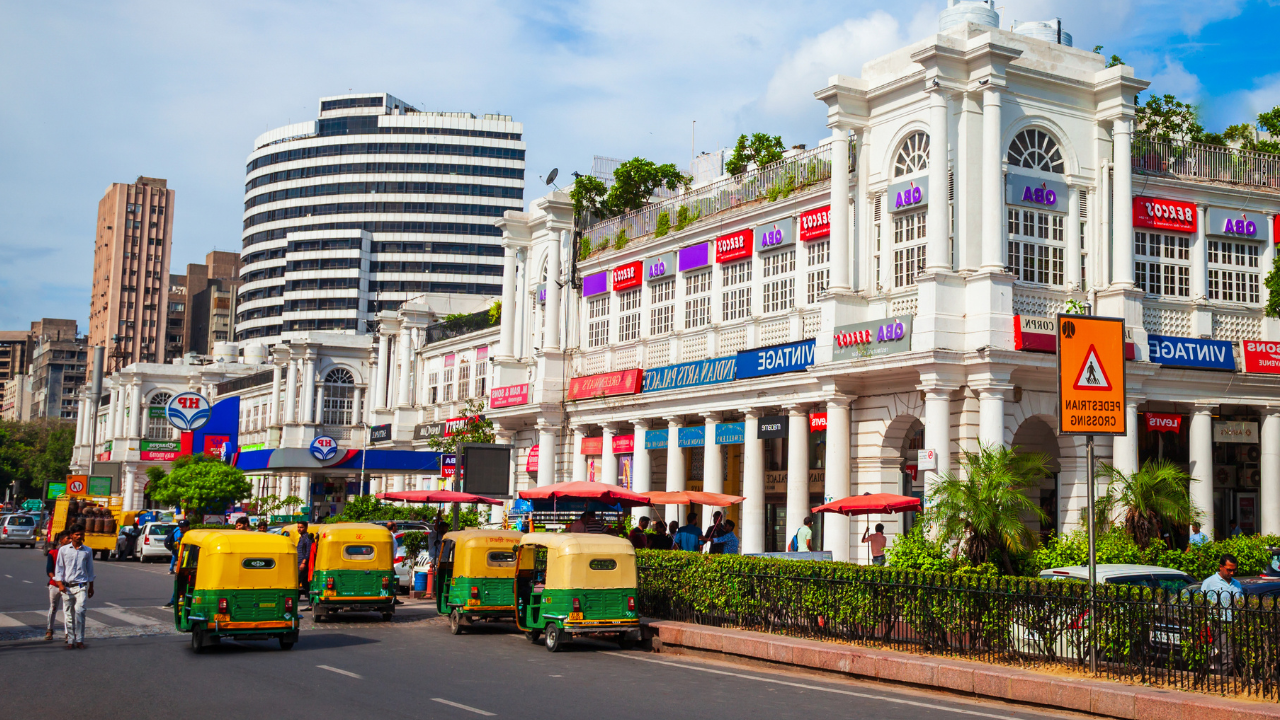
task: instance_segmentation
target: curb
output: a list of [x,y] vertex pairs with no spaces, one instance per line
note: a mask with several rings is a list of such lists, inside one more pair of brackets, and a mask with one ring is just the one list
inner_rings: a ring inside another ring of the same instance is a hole
[[1125,720],[1280,720],[1280,704],[1228,699],[1177,690],[1163,690],[1103,681],[1063,678],[1046,674],[967,661],[864,648],[755,632],[667,621],[645,621],[646,635],[651,636],[655,653],[685,650],[761,661],[775,665],[807,669],[1041,707],[1063,709]]

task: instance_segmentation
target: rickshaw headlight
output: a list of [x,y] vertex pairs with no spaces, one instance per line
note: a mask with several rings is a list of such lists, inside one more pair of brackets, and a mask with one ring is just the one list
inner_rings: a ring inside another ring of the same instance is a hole
[[228,611],[228,600],[225,598],[220,598],[218,601],[218,613],[226,614]]
[[636,609],[635,599],[633,595],[628,598],[628,611],[635,611]]

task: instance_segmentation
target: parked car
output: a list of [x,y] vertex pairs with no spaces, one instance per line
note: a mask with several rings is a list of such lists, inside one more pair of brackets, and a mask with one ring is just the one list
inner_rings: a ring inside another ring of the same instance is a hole
[[[1209,609],[1194,600],[1195,596],[1202,594],[1199,582],[1186,587],[1180,594],[1178,605],[1164,613],[1164,617],[1158,618],[1153,633],[1153,644],[1158,652],[1176,655],[1182,651],[1182,641],[1186,638],[1200,638],[1207,641],[1206,650],[1210,667],[1216,672],[1220,665],[1219,647],[1212,645],[1214,626],[1219,623],[1232,621],[1228,611]],[[1261,576],[1234,578],[1241,583],[1244,598],[1280,598],[1280,577]],[[1222,607],[1231,602],[1225,598],[1218,601]]]
[[414,529],[398,531],[395,535],[395,546],[394,569],[396,574],[398,589],[401,593],[406,593],[412,589],[414,568],[427,563],[428,559],[426,552],[421,552],[417,558],[408,558],[402,545],[404,535],[408,532],[428,532],[425,528],[420,530]]
[[173,554],[165,548],[164,541],[169,532],[176,527],[176,523],[148,522],[142,528],[142,534],[137,546],[137,557],[140,562],[147,562],[157,560],[168,560]]
[[0,518],[0,544],[16,544],[22,547],[34,548],[37,541],[37,519],[33,516],[25,514],[12,514]]

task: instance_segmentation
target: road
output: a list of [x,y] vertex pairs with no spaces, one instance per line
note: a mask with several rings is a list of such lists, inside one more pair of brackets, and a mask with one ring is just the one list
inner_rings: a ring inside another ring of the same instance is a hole
[[973,720],[1008,718],[1031,720],[1064,716],[855,681],[845,682],[617,648],[604,642],[580,641],[553,655],[504,624],[482,625],[461,636],[450,636],[446,622],[422,603],[407,603],[393,624],[361,620],[313,626],[307,620],[299,644],[287,653],[273,643],[224,643],[197,656],[188,649],[187,638],[160,621],[169,592],[167,566],[99,562],[97,592],[89,610],[100,626],[91,628],[85,651],[64,651],[60,642],[44,643],[41,613],[48,600],[38,583],[44,568],[37,551],[0,548],[0,631],[28,638],[0,643],[0,659],[6,679],[0,698],[0,714],[17,717],[4,708],[38,708],[41,718],[147,719],[252,717],[325,719],[353,717],[471,719],[491,717],[559,720],[668,717],[789,718],[874,718],[888,720]]

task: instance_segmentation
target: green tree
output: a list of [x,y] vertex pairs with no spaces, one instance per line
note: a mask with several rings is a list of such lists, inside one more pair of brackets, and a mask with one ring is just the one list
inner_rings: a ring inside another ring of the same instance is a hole
[[428,445],[432,450],[447,454],[455,454],[459,443],[493,443],[494,439],[493,428],[493,423],[481,414],[484,409],[484,401],[477,398],[470,398],[462,413],[465,422],[462,427],[456,430],[448,437],[437,435],[428,438]]
[[1254,127],[1247,123],[1240,123],[1226,128],[1222,135],[1225,141],[1238,142],[1241,149],[1250,151],[1257,150],[1256,132]]
[[592,176],[578,176],[569,195],[574,204],[575,218],[587,217],[589,222],[616,216],[641,208],[649,203],[654,193],[661,187],[673,191],[682,186],[688,186],[692,179],[682,173],[671,163],[659,165],[647,159],[637,157],[622,163],[614,172],[614,184],[607,188],[604,182]]
[[173,462],[171,471],[167,474],[159,467],[147,468],[149,481],[146,494],[157,502],[182,508],[188,514],[198,514],[205,509],[219,510],[230,503],[247,498],[252,494],[252,487],[243,472],[205,454],[180,456]]
[[1163,95],[1153,95],[1147,99],[1146,103],[1137,107],[1136,118],[1138,128],[1148,135],[1163,141],[1168,141],[1177,139],[1184,140],[1201,141],[1205,135],[1204,127],[1200,124],[1195,106],[1179,101],[1172,93]]
[[1126,474],[1105,462],[1100,465],[1098,477],[1106,481],[1106,490],[1103,496],[1094,506],[1108,518],[1115,517],[1116,512],[1123,511],[1123,527],[1139,547],[1145,547],[1160,540],[1164,527],[1187,526],[1194,518],[1188,487],[1193,480],[1181,467],[1169,460],[1148,460],[1137,472]]
[[1265,283],[1268,293],[1265,309],[1265,314],[1269,317],[1280,317],[1280,254],[1277,255],[1273,262],[1273,267],[1266,276]]
[[1008,575],[1013,572],[1011,555],[1034,546],[1035,536],[1024,521],[1027,516],[1046,522],[1047,518],[1032,495],[1038,495],[1040,482],[1049,475],[1049,456],[1038,453],[1019,453],[1016,448],[993,445],[980,445],[978,452],[965,451],[960,461],[962,473],[951,472],[944,474],[931,493],[928,514],[938,530],[938,539],[946,544],[955,543],[971,564],[978,565],[998,559]]
[[41,496],[48,483],[62,481],[69,471],[75,432],[73,424],[60,420],[40,420],[27,422],[0,421],[0,493],[12,485],[15,497]]
[[575,218],[582,218],[588,216],[596,220],[606,218],[610,216],[607,206],[608,189],[603,181],[593,176],[577,176],[569,194],[573,204]]
[[743,173],[747,170],[750,163],[754,163],[756,167],[763,167],[782,158],[785,148],[780,136],[772,136],[762,133],[754,133],[749,137],[744,134],[739,137],[732,154],[725,166],[726,170],[733,175],[738,175]]

